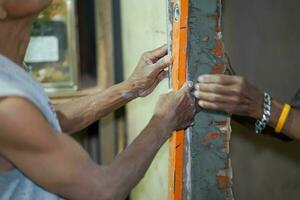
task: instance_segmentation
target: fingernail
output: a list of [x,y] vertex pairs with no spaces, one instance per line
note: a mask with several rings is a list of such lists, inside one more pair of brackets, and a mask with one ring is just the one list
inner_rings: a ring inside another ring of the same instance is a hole
[[198,77],[198,82],[203,82],[204,80],[204,75],[202,75]]
[[204,105],[203,101],[199,101],[199,106],[201,107],[205,106]]
[[193,94],[196,98],[200,98],[200,92],[199,91],[195,91]]
[[194,85],[195,84],[191,81],[188,81],[187,84],[190,89],[192,89]]

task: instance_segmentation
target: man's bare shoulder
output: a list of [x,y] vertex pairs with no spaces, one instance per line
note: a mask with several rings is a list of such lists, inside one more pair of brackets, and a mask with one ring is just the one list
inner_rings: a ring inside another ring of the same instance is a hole
[[52,135],[52,129],[38,109],[29,101],[23,98],[17,97],[8,97],[0,99],[0,145],[5,146],[10,145],[10,147],[15,146],[24,147],[33,145],[37,142],[41,144],[47,144],[47,133]]
[[18,97],[3,97],[5,98],[0,98],[0,122],[1,126],[0,127],[6,127],[7,123],[10,122],[9,124],[16,126],[19,124],[22,124],[22,121],[28,121],[28,117],[34,117],[38,112],[34,105],[30,102],[24,98]]

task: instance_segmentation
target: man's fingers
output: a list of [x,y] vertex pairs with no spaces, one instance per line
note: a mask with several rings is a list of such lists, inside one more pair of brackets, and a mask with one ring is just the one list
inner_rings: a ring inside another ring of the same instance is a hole
[[162,71],[159,75],[157,79],[155,81],[152,86],[145,91],[143,91],[145,92],[139,95],[141,96],[146,96],[153,92],[157,86],[158,86],[161,81],[165,79],[168,75],[168,72],[166,71]]
[[200,107],[204,109],[215,110],[221,110],[226,111],[228,110],[226,105],[225,103],[221,103],[211,102],[203,100],[200,100],[198,103]]
[[167,45],[164,45],[156,49],[149,52],[148,52],[147,56],[148,54],[149,59],[151,59],[153,63],[157,62],[157,60],[158,60],[164,56],[167,55],[168,51],[168,49]]
[[190,105],[194,107],[195,109],[195,100],[196,100],[192,94],[193,93],[191,93],[194,87],[194,85],[192,81],[187,81],[189,82],[186,82],[179,92],[176,94],[181,97],[181,96],[185,96],[188,97],[188,98]]
[[186,84],[189,90],[190,91],[194,89],[194,83],[191,81],[187,81]]
[[199,75],[198,82],[201,83],[212,83],[224,85],[229,85],[235,83],[236,83],[237,79],[238,78],[234,76],[224,75],[201,75],[200,77]]
[[195,85],[195,89],[196,91],[207,92],[219,94],[229,94],[231,93],[230,88],[229,86],[225,86],[213,83],[207,84],[209,83],[198,83]]
[[193,90],[194,86],[194,83],[191,81],[187,81],[183,86],[179,92],[180,93],[189,93]]
[[159,74],[158,79],[160,81],[161,81],[168,77],[168,71],[163,71]]
[[157,61],[156,63],[152,65],[154,73],[155,72],[159,72],[163,70],[171,65],[173,60],[171,56],[167,55],[168,56],[165,56]]
[[212,102],[229,103],[233,105],[234,104],[244,104],[244,102],[242,102],[241,98],[238,97],[233,95],[224,95],[218,94],[207,92],[198,91],[196,90],[193,94],[196,98],[205,101]]
[[243,115],[247,116],[248,112],[246,111],[248,110],[247,107],[249,106],[245,105],[235,105],[226,103],[216,102],[211,102],[203,100],[200,100],[198,103],[201,108],[211,110],[215,110],[222,111],[226,112],[230,114]]

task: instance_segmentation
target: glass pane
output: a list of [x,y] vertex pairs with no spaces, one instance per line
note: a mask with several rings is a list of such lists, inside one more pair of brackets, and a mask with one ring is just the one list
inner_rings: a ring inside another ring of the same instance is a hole
[[77,84],[77,47],[74,6],[75,4],[73,0],[54,0],[51,6],[39,15],[33,26],[32,36],[29,45],[25,58],[25,61],[27,65],[31,66],[33,76],[39,81],[45,85],[46,89],[53,91],[56,91],[70,89],[75,89]]

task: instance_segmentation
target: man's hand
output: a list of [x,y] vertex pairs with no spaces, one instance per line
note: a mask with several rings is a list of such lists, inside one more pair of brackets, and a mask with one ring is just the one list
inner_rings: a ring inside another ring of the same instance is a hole
[[198,78],[198,84],[195,85],[196,91],[194,92],[194,96],[199,99],[199,106],[205,109],[221,110],[231,114],[253,117],[252,118],[258,119],[262,117],[263,109],[263,95],[258,89],[243,78],[238,76],[218,75],[203,75]]
[[[157,104],[154,116],[159,116],[164,124],[169,128],[168,134],[171,134],[172,131],[178,130],[186,128],[190,125],[193,120],[196,111],[195,107],[195,103],[191,94],[191,90],[193,86],[193,83],[188,83],[178,92],[172,92],[162,95],[161,96]],[[170,135],[166,136],[169,137]]]
[[128,80],[103,90],[99,90],[90,91],[88,95],[67,102],[56,106],[57,114],[63,131],[70,134],[78,132],[89,125],[117,109],[123,106],[130,101],[138,97],[144,97],[150,94],[156,87],[167,75],[167,73],[164,69],[170,65],[172,60],[169,56],[166,56],[168,47],[164,46],[156,50],[144,54],[134,72]]
[[144,53],[139,62],[137,67],[127,81],[133,87],[133,91],[136,97],[144,97],[150,95],[156,87],[168,74],[165,70],[172,62],[172,58],[167,55],[168,50],[166,45],[152,51]]

